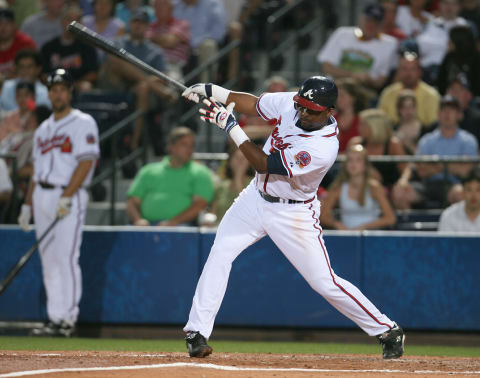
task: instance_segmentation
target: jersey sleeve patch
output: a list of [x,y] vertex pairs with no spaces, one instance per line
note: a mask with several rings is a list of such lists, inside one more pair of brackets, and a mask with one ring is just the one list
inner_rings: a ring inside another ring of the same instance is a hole
[[303,168],[309,165],[311,161],[311,157],[309,153],[306,151],[301,151],[294,155],[295,163],[299,168]]
[[89,133],[88,135],[87,133],[86,140],[87,144],[95,144],[96,140],[95,135],[91,133]]

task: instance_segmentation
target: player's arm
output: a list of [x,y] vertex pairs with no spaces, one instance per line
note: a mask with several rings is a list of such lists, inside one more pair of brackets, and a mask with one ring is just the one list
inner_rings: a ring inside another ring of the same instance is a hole
[[212,98],[216,101],[226,105],[234,102],[236,111],[248,115],[257,115],[256,105],[257,103],[258,97],[248,93],[231,91],[225,88],[209,83],[199,83],[187,88],[182,94],[182,96],[193,102],[199,103],[202,97],[209,99]]
[[62,197],[72,197],[82,185],[89,172],[93,165],[94,160],[81,160],[77,166],[71,178],[69,183],[62,194]]

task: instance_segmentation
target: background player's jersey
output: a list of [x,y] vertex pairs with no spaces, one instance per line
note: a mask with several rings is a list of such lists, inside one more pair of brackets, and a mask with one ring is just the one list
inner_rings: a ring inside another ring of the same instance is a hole
[[256,174],[255,182],[258,189],[273,196],[286,199],[301,200],[308,200],[315,196],[318,188],[323,178],[336,159],[339,145],[337,136],[338,132],[337,124],[334,118],[330,117],[330,123],[321,129],[314,131],[305,131],[295,125],[298,120],[297,112],[294,106],[293,98],[296,92],[286,92],[282,93],[268,93],[261,96],[257,102],[257,111],[260,116],[271,124],[275,123],[274,129],[264,145],[263,150],[267,155],[274,153],[280,153],[282,162],[289,176],[274,174]]
[[[44,182],[58,186],[67,186],[75,169],[80,161],[87,160],[97,159],[100,155],[98,129],[96,122],[91,116],[74,108],[67,116],[56,122],[53,114],[39,126],[34,135],[33,157],[35,166],[34,179],[35,182]],[[82,185],[85,186],[90,183],[94,168],[92,168]]]

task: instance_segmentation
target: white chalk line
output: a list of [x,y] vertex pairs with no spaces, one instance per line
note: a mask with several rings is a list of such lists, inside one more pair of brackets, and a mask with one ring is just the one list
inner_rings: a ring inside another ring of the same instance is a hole
[[64,372],[77,372],[100,371],[131,370],[164,368],[185,367],[202,368],[229,371],[253,371],[276,372],[299,372],[322,373],[381,373],[426,374],[464,375],[480,374],[480,371],[442,371],[424,370],[412,371],[385,369],[360,369],[356,370],[338,369],[317,369],[295,368],[255,368],[227,366],[205,363],[198,363],[179,362],[175,363],[147,365],[127,366],[96,367],[88,368],[73,368],[36,370],[1,374],[0,378],[28,376],[34,375],[55,373]]

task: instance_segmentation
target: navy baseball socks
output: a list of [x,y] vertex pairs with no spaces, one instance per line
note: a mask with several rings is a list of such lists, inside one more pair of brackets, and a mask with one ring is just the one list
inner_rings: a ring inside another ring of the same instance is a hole
[[394,323],[394,327],[388,331],[376,336],[383,349],[383,359],[392,359],[399,358],[403,355],[404,351],[404,346],[405,336],[404,332],[401,327]]
[[211,354],[213,350],[207,343],[206,338],[198,332],[188,332],[185,338],[187,347],[190,357],[195,357],[202,358],[207,356]]

